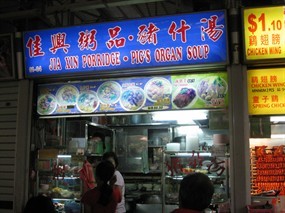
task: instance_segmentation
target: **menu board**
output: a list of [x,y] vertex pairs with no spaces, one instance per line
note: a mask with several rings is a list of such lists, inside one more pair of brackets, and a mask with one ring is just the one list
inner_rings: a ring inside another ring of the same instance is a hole
[[280,192],[280,196],[285,194],[285,183],[284,185],[285,177],[285,155],[283,150],[285,146],[277,146],[270,149],[265,146],[256,146],[251,152],[252,159],[251,166],[251,173],[252,183],[251,188],[252,186],[251,193],[254,195],[259,194],[265,191],[276,190]]
[[285,112],[285,68],[273,68],[271,69],[264,69],[248,70],[247,76],[248,96],[248,111],[250,115],[263,115],[284,114]]
[[244,27],[244,46],[245,44],[244,53],[246,61],[269,59],[277,59],[284,58],[285,48],[284,39],[285,41],[285,29],[284,25],[285,15],[285,6],[274,6],[276,7],[252,8],[244,9],[243,13]]
[[44,84],[38,86],[37,112],[40,115],[73,114],[90,113],[122,112],[153,111],[158,110],[181,109],[220,108],[225,108],[228,104],[228,93],[227,72],[218,72],[216,73],[210,73],[168,76],[136,78],[112,79],[104,81],[88,81],[75,83],[61,84]]

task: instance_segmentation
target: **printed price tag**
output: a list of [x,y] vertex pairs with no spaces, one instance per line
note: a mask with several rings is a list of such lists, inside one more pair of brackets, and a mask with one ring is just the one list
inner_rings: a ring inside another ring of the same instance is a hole
[[271,59],[284,58],[285,49],[284,40],[285,39],[284,26],[285,21],[284,16],[285,7],[282,6],[278,7],[261,8],[247,9],[244,10],[244,28],[245,54],[246,60]]

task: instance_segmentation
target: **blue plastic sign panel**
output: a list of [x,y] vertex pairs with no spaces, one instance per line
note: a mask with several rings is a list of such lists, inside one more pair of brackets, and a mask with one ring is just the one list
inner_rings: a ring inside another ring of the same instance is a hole
[[63,75],[71,75],[75,73],[92,73],[100,71],[116,71],[132,69],[155,67],[188,65],[223,64],[227,64],[227,52],[226,11],[211,11],[207,12],[133,20],[85,25],[36,31],[24,32],[24,41],[25,69],[26,77],[35,77]]

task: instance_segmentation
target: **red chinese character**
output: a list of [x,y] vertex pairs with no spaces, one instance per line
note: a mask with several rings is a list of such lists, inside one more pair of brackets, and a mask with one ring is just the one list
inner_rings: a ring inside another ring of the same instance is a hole
[[269,96],[263,96],[262,99],[264,102],[265,104],[267,102],[269,98],[267,97]]
[[176,34],[181,34],[181,40],[183,43],[187,42],[186,33],[187,30],[191,29],[190,25],[186,24],[186,21],[185,20],[181,20],[180,23],[180,28],[176,29],[177,26],[175,22],[172,22],[168,30],[168,34],[171,35],[172,35],[172,40],[175,41],[176,39]]
[[218,16],[214,15],[213,17],[212,15],[210,19],[203,18],[199,21],[202,23],[208,23],[208,27],[206,28],[202,26],[201,29],[201,37],[202,41],[205,41],[205,34],[207,34],[210,39],[215,42],[222,36],[223,32],[224,25],[217,25],[217,22]]
[[56,53],[58,49],[63,49],[64,52],[67,53],[70,46],[69,44],[65,44],[66,36],[66,34],[64,33],[59,33],[52,35],[51,39],[52,43],[52,47],[49,50],[54,54]]
[[253,76],[251,79],[251,82],[254,83],[258,83],[258,77],[257,76]]
[[97,31],[94,29],[89,32],[87,29],[84,33],[84,31],[80,31],[79,33],[78,46],[80,49],[81,50],[87,49],[88,50],[96,50],[97,46],[97,42],[95,38]]
[[280,35],[281,34],[272,34],[272,44],[273,44],[277,45],[281,43],[280,40],[281,40]]
[[139,29],[139,31],[137,35],[138,36],[137,41],[144,45],[144,44],[149,43],[149,44],[152,43],[155,45],[156,45],[158,41],[157,40],[157,32],[161,30],[155,26],[157,25],[152,24],[154,23],[149,23],[148,27],[145,25],[140,25],[138,29]]
[[259,103],[259,96],[253,96],[253,103]]
[[113,28],[109,28],[108,31],[110,38],[106,43],[107,48],[110,49],[115,46],[117,48],[124,47],[125,45],[126,39],[124,37],[118,38],[116,37],[118,36],[120,31],[121,31],[121,28],[118,26],[117,26]]
[[278,99],[278,95],[273,95],[271,96],[272,102],[278,102],[279,100]]
[[254,35],[250,36],[249,37],[249,46],[257,46],[257,37]]
[[270,82],[277,82],[277,76],[273,75],[275,76],[270,76]]
[[268,79],[267,76],[261,76],[260,79],[261,77],[261,82],[264,83],[268,83]]
[[33,57],[42,56],[46,53],[42,52],[41,43],[41,37],[39,35],[35,35],[34,38],[35,39],[29,38],[27,43],[26,46],[29,50],[29,57]]

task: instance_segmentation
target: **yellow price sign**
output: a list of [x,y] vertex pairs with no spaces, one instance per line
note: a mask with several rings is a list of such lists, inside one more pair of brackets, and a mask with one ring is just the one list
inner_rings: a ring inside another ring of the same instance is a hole
[[271,59],[284,58],[285,49],[285,45],[284,41],[285,37],[284,16],[285,7],[281,6],[276,7],[245,9],[243,13],[244,19],[244,30],[245,54],[246,60]]
[[264,69],[248,70],[247,76],[248,96],[248,110],[250,115],[264,115],[281,114],[285,114],[285,68],[275,68],[273,69]]

